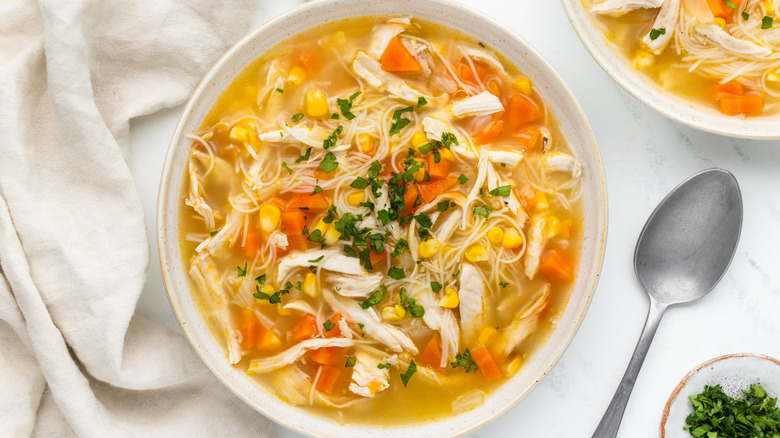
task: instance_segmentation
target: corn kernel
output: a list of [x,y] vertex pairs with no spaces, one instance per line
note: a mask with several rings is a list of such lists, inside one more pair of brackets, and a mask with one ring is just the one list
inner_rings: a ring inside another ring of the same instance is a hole
[[357,136],[357,143],[359,148],[361,152],[366,153],[371,152],[374,148],[373,139],[370,135],[366,133],[362,133]]
[[472,262],[485,261],[488,259],[488,252],[486,247],[480,245],[476,245],[471,247],[466,251],[465,255],[468,260]]
[[308,272],[305,277],[301,288],[303,292],[314,298],[316,297],[318,292],[317,285],[317,278],[315,274],[311,272]]
[[536,191],[536,209],[541,210],[548,209],[549,205],[547,197],[545,193],[541,191]]
[[300,85],[304,81],[306,77],[306,73],[304,69],[299,66],[294,66],[290,71],[287,80],[290,84],[295,86]]
[[330,224],[325,223],[321,218],[310,232],[312,232],[318,229],[323,236],[327,231],[330,226]]
[[551,239],[555,237],[561,233],[562,228],[562,224],[558,217],[554,216],[550,216],[547,221],[547,239]]
[[522,93],[529,96],[532,92],[532,88],[530,79],[526,77],[521,76],[514,81],[513,86]]
[[398,322],[402,320],[406,317],[406,310],[399,304],[393,306],[385,306],[382,310],[382,316],[383,320],[390,322]]
[[439,302],[439,306],[446,308],[454,308],[458,307],[459,303],[459,297],[458,292],[454,289],[449,286],[446,290],[445,294]]
[[347,200],[350,205],[355,206],[359,206],[361,202],[365,202],[365,192],[361,191],[357,192],[351,193],[347,196]]
[[450,161],[455,161],[455,158],[453,154],[450,150],[446,148],[439,149],[439,151],[441,155],[441,158]]
[[635,69],[646,69],[653,65],[655,59],[653,54],[644,50],[640,49],[636,51],[632,60]]
[[497,330],[493,327],[484,326],[480,331],[478,337],[478,345],[489,345],[493,339],[497,334]]
[[260,289],[260,291],[267,294],[271,294],[275,292],[275,290],[272,286],[268,285],[267,285]]
[[413,176],[416,182],[421,182],[425,180],[425,174],[426,170],[424,166],[423,166],[413,173]]
[[436,239],[432,238],[419,243],[419,252],[420,256],[427,259],[432,257],[440,251],[441,247],[441,242]]
[[502,247],[509,249],[515,249],[523,244],[523,237],[516,229],[512,227],[507,230],[504,234],[502,242]]
[[235,125],[231,130],[229,134],[229,139],[232,141],[245,143],[249,141],[250,137],[250,131],[247,127],[239,125]]
[[780,82],[780,77],[778,74],[774,73],[768,73],[766,77],[766,80],[772,82]]
[[324,243],[328,245],[333,245],[337,243],[341,237],[341,233],[332,226],[328,226],[324,234],[323,235],[324,239]]
[[322,117],[329,114],[329,108],[325,94],[321,89],[315,89],[306,93],[304,103],[305,101],[305,109],[308,116],[315,118]]
[[413,135],[412,140],[412,144],[415,148],[419,148],[419,147],[428,143],[430,142],[427,138],[425,133],[421,131],[418,131]]
[[522,364],[522,359],[519,355],[515,355],[507,364],[505,368],[506,374],[510,376],[515,374],[519,369]]
[[260,227],[262,231],[266,233],[270,233],[276,229],[279,226],[281,214],[281,210],[275,205],[271,204],[265,204],[260,207],[259,213],[260,221]]
[[726,23],[725,19],[718,17],[717,16],[714,20],[717,25],[722,29],[725,29]]
[[488,231],[487,235],[489,240],[494,244],[501,244],[503,240],[504,236],[504,232],[500,227],[494,226]]
[[280,303],[277,310],[280,316],[289,316],[293,314],[293,313],[292,309],[288,309],[284,308],[284,305]]

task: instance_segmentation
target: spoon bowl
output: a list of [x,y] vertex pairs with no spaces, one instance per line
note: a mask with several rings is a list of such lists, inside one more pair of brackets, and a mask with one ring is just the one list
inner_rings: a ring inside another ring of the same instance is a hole
[[625,374],[608,408],[594,433],[592,438],[614,438],[617,434],[630,394],[664,312],[669,305],[684,303],[701,298],[712,290],[725,273],[734,255],[741,231],[742,217],[742,201],[738,183],[732,174],[722,169],[714,168],[705,170],[691,177],[676,187],[653,211],[640,234],[634,256],[634,266],[637,277],[650,297],[650,308],[644,328]]

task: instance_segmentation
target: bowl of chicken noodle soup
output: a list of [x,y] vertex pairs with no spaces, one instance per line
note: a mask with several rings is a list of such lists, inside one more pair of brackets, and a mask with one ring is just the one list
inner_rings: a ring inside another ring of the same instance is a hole
[[383,436],[453,436],[483,425],[519,401],[549,371],[571,341],[593,293],[600,268],[606,231],[606,202],[601,163],[588,123],[567,88],[547,63],[520,38],[479,13],[448,1],[352,1],[310,3],[264,25],[236,45],[208,74],[187,105],[172,140],[166,160],[159,203],[159,240],[161,261],[171,304],[188,338],[208,366],[235,393],[260,412],[291,429],[317,437],[371,432]]
[[780,1],[769,0],[561,0],[573,26],[594,58],[614,80],[637,98],[661,113],[682,123],[716,133],[749,138],[780,138],[780,22],[776,23],[780,8]]

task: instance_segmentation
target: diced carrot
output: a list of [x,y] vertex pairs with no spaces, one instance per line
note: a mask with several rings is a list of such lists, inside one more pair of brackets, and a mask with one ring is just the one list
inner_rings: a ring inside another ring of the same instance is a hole
[[457,184],[457,179],[453,177],[448,177],[442,180],[423,183],[423,182],[417,184],[418,189],[424,203],[426,204],[436,199],[440,194],[453,187]]
[[333,393],[341,376],[342,370],[346,369],[342,365],[340,366],[328,364],[329,365],[321,365],[318,372],[319,376],[315,387],[318,391],[328,393]]
[[565,254],[562,250],[553,249],[546,251],[542,257],[539,267],[539,271],[549,279],[555,279],[567,281],[571,281],[574,278],[572,265],[567,254]]
[[255,347],[260,336],[261,327],[256,315],[255,315],[254,311],[248,308],[243,308],[241,316],[241,320],[239,326],[239,330],[241,334],[241,346],[245,349],[250,349]]
[[305,212],[301,210],[290,210],[281,212],[282,223],[282,227],[287,235],[288,242],[291,249],[305,250],[308,246],[307,237],[302,234],[303,230],[306,225]]
[[405,216],[410,214],[417,208],[414,205],[420,192],[416,185],[410,185],[406,187],[406,191],[404,194],[404,208],[401,213]]
[[384,252],[380,254],[376,252],[373,248],[370,248],[370,261],[375,270],[379,264],[380,264],[386,261],[386,252]]
[[[473,62],[474,68],[472,69],[471,65],[465,59],[455,65],[455,70],[461,80],[468,83],[475,85],[478,83],[477,77],[480,82],[491,72],[482,62]],[[476,70],[476,77],[474,73]]]
[[291,210],[297,209],[316,213],[326,211],[330,206],[330,204],[325,196],[321,193],[313,194],[306,193],[302,194],[296,194],[291,197],[286,207]]
[[733,9],[727,6],[725,0],[707,0],[707,3],[712,14],[716,17],[722,18],[727,20],[733,17],[734,13],[741,10],[741,6],[742,0],[734,0],[731,2],[737,7]]
[[541,147],[542,139],[542,134],[540,130],[536,128],[526,128],[518,136],[526,151],[535,150]]
[[433,153],[430,153],[426,159],[425,167],[430,177],[431,181],[435,181],[443,179],[447,177],[450,173],[452,169],[451,162],[447,159],[444,158],[439,155],[439,161],[437,164],[435,161],[435,157]]
[[730,115],[734,115],[746,113],[760,113],[763,109],[764,105],[764,101],[761,96],[754,94],[748,94],[741,96],[723,96],[719,99],[721,111],[725,114]]
[[486,379],[490,381],[497,379],[501,377],[501,372],[492,356],[485,346],[481,346],[471,350],[471,354],[472,358]]
[[324,347],[318,349],[312,350],[308,353],[308,357],[313,361],[325,365],[333,365],[338,363],[342,361],[344,355],[343,353],[343,349],[339,347]]
[[319,48],[311,47],[307,47],[298,50],[295,56],[296,63],[302,67],[310,73],[318,69],[321,62],[319,51]]
[[260,250],[264,244],[264,240],[262,234],[256,230],[248,227],[245,237],[243,236],[239,237],[238,243],[240,244],[243,252],[246,257],[250,258],[254,258]]
[[293,328],[293,340],[297,342],[315,337],[319,332],[314,316],[308,314]]
[[499,135],[502,131],[504,126],[504,120],[497,120],[488,124],[481,130],[474,135],[474,141],[476,145],[481,145],[490,143],[494,141]]
[[256,346],[257,350],[262,351],[273,351],[278,349],[282,344],[280,339],[273,330],[261,326],[261,333],[258,339]]
[[517,194],[518,200],[525,211],[529,212],[535,209],[537,201],[536,200],[536,193],[530,184],[526,184],[519,189]]
[[314,172],[314,175],[315,179],[323,181],[330,180],[337,173],[335,172],[326,173],[319,167],[317,167]]
[[715,92],[717,98],[723,95],[740,96],[744,94],[744,88],[741,83],[735,80],[733,80],[723,84],[718,84],[715,88]]
[[418,363],[434,368],[441,368],[442,349],[440,340],[438,334],[434,334],[427,343],[424,349],[418,356]]
[[403,44],[401,40],[396,36],[391,39],[380,58],[381,68],[386,71],[391,72],[418,72],[422,70],[421,65]]
[[339,323],[340,320],[344,319],[342,315],[338,314],[334,314],[334,315],[330,317],[327,321],[335,325],[328,331],[326,331],[323,326],[323,335],[327,338],[341,337],[341,329]]
[[495,80],[490,80],[486,85],[486,89],[492,94],[500,99],[502,96],[502,92],[501,87],[499,82]]
[[510,127],[516,128],[522,125],[533,121],[539,118],[541,114],[540,110],[536,103],[529,97],[521,93],[513,93],[509,99],[509,107],[506,115]]

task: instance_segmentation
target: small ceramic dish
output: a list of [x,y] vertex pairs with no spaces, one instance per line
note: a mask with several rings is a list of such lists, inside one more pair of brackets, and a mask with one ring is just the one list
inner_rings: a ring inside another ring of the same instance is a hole
[[[432,437],[461,435],[480,427],[508,410],[529,393],[552,368],[572,340],[587,309],[598,279],[605,245],[607,218],[605,183],[599,153],[586,118],[569,90],[549,64],[519,36],[481,13],[453,2],[442,0],[324,0],[306,4],[270,21],[247,36],[222,57],[199,85],[184,110],[170,144],[164,167],[158,202],[158,242],[163,275],[173,310],[193,347],[216,376],[239,397],[267,417],[291,430],[313,436]],[[224,350],[206,326],[191,293],[179,240],[179,207],[191,141],[185,135],[196,131],[216,100],[239,72],[275,45],[308,29],[325,23],[351,17],[401,14],[434,22],[470,35],[500,53],[510,62],[521,67],[524,74],[531,78],[561,126],[567,142],[583,165],[584,235],[577,278],[565,309],[548,341],[526,362],[524,369],[490,394],[481,407],[445,419],[416,424],[380,425],[349,422],[343,424],[284,402],[246,375],[244,371],[231,366],[226,359]]]
[[673,391],[664,409],[660,426],[661,438],[690,438],[691,434],[682,428],[686,425],[686,418],[694,412],[689,396],[703,393],[705,385],[712,386],[720,384],[724,393],[733,398],[742,398],[745,391],[749,389],[751,384],[760,384],[770,396],[777,397],[780,393],[780,361],[772,357],[755,354],[733,354],[714,358],[698,366],[687,374]]
[[629,93],[645,104],[662,114],[685,125],[715,133],[744,138],[767,139],[780,139],[780,114],[743,118],[725,115],[712,105],[706,105],[668,91],[646,74],[634,68],[629,61],[592,21],[581,0],[561,0],[571,24],[584,45],[591,55],[610,77]]

